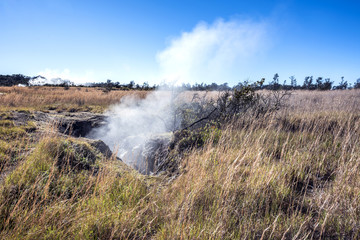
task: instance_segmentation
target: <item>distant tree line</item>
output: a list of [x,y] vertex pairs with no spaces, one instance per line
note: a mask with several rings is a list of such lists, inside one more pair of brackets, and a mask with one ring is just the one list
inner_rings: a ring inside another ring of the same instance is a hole
[[[303,82],[300,86],[297,82],[297,79],[293,76],[289,76],[289,83],[285,80],[281,84],[279,78],[279,74],[276,73],[270,83],[256,86],[256,90],[264,89],[271,90],[318,90],[322,91],[329,90],[335,90],[356,89],[360,89],[360,78],[357,79],[353,85],[349,84],[342,76],[340,83],[338,85],[334,85],[334,82],[327,78],[319,77],[314,80],[313,76],[309,76],[305,77]],[[191,85],[189,84],[183,84],[181,88],[192,91],[202,91],[225,90],[240,89],[244,86],[248,85],[250,83],[247,81],[243,81],[232,87],[228,87],[228,83],[221,84],[219,85],[215,83],[208,84],[204,83]],[[165,84],[161,88],[172,88]],[[264,78],[260,81],[265,82]]]
[[25,76],[21,74],[15,74],[11,75],[0,75],[0,86],[12,86],[21,84],[24,85],[28,85],[30,80],[31,80],[31,77]]
[[357,79],[353,85],[353,86],[343,79],[345,78],[341,76],[341,80],[338,85],[334,85],[334,82],[327,78],[319,77],[314,80],[314,76],[307,76],[305,77],[302,85],[298,85],[295,77],[293,76],[289,77],[290,81],[289,85],[285,79],[282,85],[279,82],[279,75],[276,73],[274,76],[272,81],[267,85],[263,85],[263,89],[277,90],[281,89],[290,90],[295,90],[299,89],[306,90],[318,90],[322,91],[329,90],[335,90],[356,89],[360,89],[360,78]]
[[[71,86],[75,86],[75,84],[69,80],[58,78],[49,80],[42,76],[31,77],[20,74],[15,74],[11,75],[0,75],[0,86],[15,86],[19,85],[29,86],[33,85],[34,86],[46,86],[63,87],[67,89]],[[145,82],[141,85],[137,84],[133,81],[130,81],[130,83],[122,84],[118,82],[112,82],[109,78],[106,82],[102,82],[82,84],[76,85],[78,87],[96,87],[103,88],[104,91],[119,90],[154,90],[156,87],[156,85],[150,86],[149,83]]]
[[[321,90],[319,91],[331,90],[360,89],[360,77],[355,81],[353,85],[348,83],[343,77],[338,85],[334,85],[334,81],[332,81],[328,78],[319,77],[315,79],[313,76],[306,76],[302,84],[298,84],[297,79],[293,76],[289,76],[289,84],[286,79],[280,84],[280,75],[276,73],[270,83],[257,86],[256,90],[264,89],[271,90]],[[158,88],[166,90],[170,90],[174,88],[174,86],[164,83],[159,85],[149,85],[148,81],[142,84],[138,84],[133,81],[123,84],[119,82],[114,82],[109,79],[105,82],[88,83],[84,85],[76,85],[79,87],[95,87],[102,88],[104,92],[108,92],[112,90],[153,90]],[[43,83],[38,85],[51,86],[58,86],[67,89],[74,84],[68,80],[57,79],[53,82],[46,82],[47,79],[41,76],[30,77],[20,74],[15,74],[11,75],[0,75],[0,86],[14,86],[19,84],[29,86],[37,79],[44,80]],[[236,89],[241,89],[243,86],[249,84],[247,81],[241,82],[231,88],[227,83],[220,84],[214,83],[206,84],[208,83],[182,84],[179,88],[190,91],[224,91]],[[265,82],[264,78],[261,82]]]
[[140,84],[136,84],[133,80],[131,81],[127,84],[122,84],[119,82],[112,82],[112,80],[108,79],[106,82],[90,83],[85,86],[93,87],[97,87],[102,88],[104,92],[108,92],[112,90],[146,90],[144,91],[153,90],[156,88],[156,85],[150,86],[148,82],[144,82],[141,86]]

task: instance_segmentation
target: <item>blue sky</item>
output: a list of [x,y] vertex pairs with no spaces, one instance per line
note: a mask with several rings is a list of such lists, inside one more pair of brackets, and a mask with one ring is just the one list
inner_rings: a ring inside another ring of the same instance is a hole
[[130,1],[10,0],[0,0],[0,74],[20,73],[31,76],[41,74],[49,78],[54,77],[67,78],[79,83],[86,82],[111,80],[126,83],[132,80],[139,83],[147,81],[152,84],[165,81],[180,82],[211,82],[235,84],[246,79],[254,81],[264,77],[270,81],[275,73],[279,73],[281,81],[288,80],[293,74],[301,84],[305,76],[329,77],[337,83],[343,75],[350,84],[360,77],[360,1],[332,0],[234,1],[218,0],[140,1],[134,0]]

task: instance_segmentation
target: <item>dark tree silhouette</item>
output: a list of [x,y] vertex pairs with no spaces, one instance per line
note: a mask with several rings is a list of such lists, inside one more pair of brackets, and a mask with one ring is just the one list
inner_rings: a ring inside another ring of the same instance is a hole
[[358,78],[354,84],[354,88],[356,89],[360,89],[360,78]]
[[341,83],[340,81],[339,85],[333,87],[333,89],[339,90],[343,90],[347,89],[348,85],[347,81],[344,81],[344,77],[341,77]]

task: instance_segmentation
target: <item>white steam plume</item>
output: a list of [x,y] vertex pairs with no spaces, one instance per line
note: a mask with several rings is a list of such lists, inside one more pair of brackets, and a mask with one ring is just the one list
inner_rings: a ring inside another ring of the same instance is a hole
[[233,79],[238,82],[242,70],[246,66],[246,62],[264,49],[266,42],[267,24],[263,22],[240,21],[236,20],[226,22],[221,19],[210,25],[204,22],[200,23],[190,32],[185,32],[178,38],[173,39],[168,47],[164,50],[157,54],[157,59],[160,66],[162,77],[165,80],[178,83],[213,82],[226,81]]
[[[36,74],[44,77],[49,81],[44,81],[44,84],[48,83],[51,84],[56,84],[56,80],[59,79],[64,79],[68,80],[77,84],[84,84],[89,82],[93,82],[95,81],[94,76],[94,72],[90,70],[89,70],[82,74],[78,74],[71,72],[69,68],[68,70],[67,68],[62,70],[56,69],[50,69],[48,68],[44,70],[39,72]],[[52,79],[56,79],[53,82]]]
[[[93,130],[88,137],[102,140],[113,150],[117,151],[119,157],[128,164],[142,171],[144,170],[144,165],[141,161],[147,156],[143,156],[142,151],[145,143],[150,139],[165,133],[174,128],[177,123],[173,123],[172,102],[171,93],[167,91],[155,91],[147,95],[146,99],[140,99],[134,95],[123,97],[120,104],[112,106],[107,113],[108,117],[108,123],[106,126]],[[172,135],[167,135],[168,139]]]
[[[242,63],[260,51],[265,41],[266,25],[262,23],[217,20],[214,24],[199,23],[192,32],[182,33],[181,37],[174,39],[168,48],[157,54],[157,58],[163,79],[168,83],[177,83],[223,81],[229,76],[238,70]],[[127,163],[135,167],[143,164],[144,158],[138,156],[146,142],[152,137],[169,131],[169,127],[174,124],[171,116],[174,111],[170,92],[160,91],[155,91],[143,99],[131,97],[126,97],[117,105],[112,107],[109,112],[108,125],[92,132],[89,137],[101,139],[114,150],[118,147],[118,156]]]

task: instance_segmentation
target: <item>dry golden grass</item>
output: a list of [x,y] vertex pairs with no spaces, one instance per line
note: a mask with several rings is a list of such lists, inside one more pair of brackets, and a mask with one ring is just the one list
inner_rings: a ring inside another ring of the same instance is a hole
[[323,112],[330,111],[351,112],[355,112],[360,111],[360,89],[353,89],[351,90],[345,90],[323,91],[294,91],[291,96],[289,105],[290,107],[289,111],[295,111],[298,113],[306,113]]
[[125,169],[118,161],[99,156],[94,167],[81,171],[68,167],[61,167],[56,163],[77,155],[67,145],[69,141],[80,141],[75,139],[62,139],[46,133],[27,157],[4,181],[0,189],[0,238],[5,239],[360,239],[360,128],[359,91],[303,92],[292,94],[289,107],[263,119],[239,120],[221,130],[221,138],[215,144],[210,137],[204,149],[194,149],[183,159],[180,177],[170,180],[164,177],[146,177]]
[[70,87],[67,91],[62,87],[0,87],[0,106],[7,109],[26,108],[35,109],[37,110],[47,108],[54,109],[68,107],[101,106],[100,107],[104,108],[112,104],[118,103],[122,97],[129,95],[135,95],[140,98],[143,98],[149,93],[145,91],[112,91],[105,93],[102,89],[81,87]]
[[[360,235],[359,221],[360,213],[360,136],[360,125],[359,116],[349,118],[328,116],[330,119],[315,119],[310,125],[308,119],[295,123],[304,127],[292,132],[287,125],[280,125],[276,118],[265,120],[267,127],[262,123],[255,122],[241,130],[227,129],[223,134],[218,145],[214,148],[210,143],[205,151],[192,153],[185,162],[187,172],[183,174],[169,187],[165,190],[158,201],[163,201],[166,207],[165,216],[169,216],[164,227],[157,237],[161,239],[175,238],[226,239],[240,239],[244,238],[257,239],[279,239],[340,238],[357,239]],[[330,123],[335,122],[340,125],[334,126]]]

